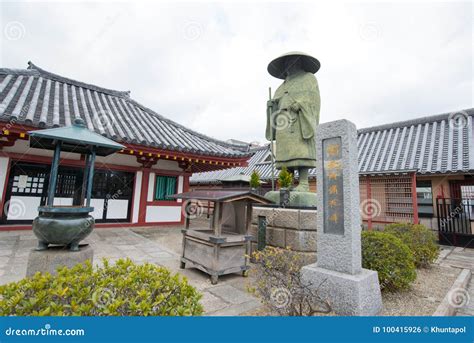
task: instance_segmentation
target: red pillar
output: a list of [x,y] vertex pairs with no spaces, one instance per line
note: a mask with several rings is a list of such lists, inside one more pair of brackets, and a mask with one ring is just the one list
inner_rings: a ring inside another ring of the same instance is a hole
[[418,210],[417,198],[416,185],[416,173],[413,173],[412,176],[411,190],[412,196],[412,202],[413,212],[414,217],[413,218],[414,224],[418,224],[419,223]]
[[188,192],[190,188],[189,180],[190,176],[190,174],[188,173],[184,173],[183,178],[183,192]]
[[5,199],[7,191],[9,178],[10,176],[10,171],[12,167],[12,163],[11,158],[8,158],[8,162],[6,174],[4,180],[0,180],[0,182],[4,182],[4,187],[2,197],[0,203],[0,219],[3,215],[3,211],[5,210],[6,212],[5,205]]
[[139,209],[138,223],[142,224],[146,223],[146,206],[147,202],[148,190],[150,172],[150,168],[145,167],[142,171],[142,180],[140,196]]

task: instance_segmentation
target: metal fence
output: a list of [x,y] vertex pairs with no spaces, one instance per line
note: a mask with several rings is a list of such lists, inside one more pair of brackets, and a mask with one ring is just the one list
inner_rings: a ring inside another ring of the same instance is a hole
[[452,198],[437,198],[436,202],[438,218],[438,224],[439,240],[441,244],[466,247],[474,247],[474,199]]

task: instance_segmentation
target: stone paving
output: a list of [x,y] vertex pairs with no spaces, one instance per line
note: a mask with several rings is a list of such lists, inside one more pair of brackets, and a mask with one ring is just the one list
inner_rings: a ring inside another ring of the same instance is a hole
[[[465,248],[461,247],[451,247],[443,246],[441,250],[439,259],[438,260],[441,266],[446,266],[465,269],[470,269],[474,275],[474,249]],[[474,276],[472,276],[467,288],[467,294],[463,294],[466,303],[463,307],[458,309],[456,312],[456,316],[474,316]]]
[[[248,294],[245,289],[248,280],[237,274],[220,277],[218,285],[212,285],[208,276],[200,271],[191,268],[183,270],[179,269],[179,244],[181,235],[179,227],[168,227],[164,228],[146,228],[140,229],[116,228],[112,229],[108,228],[94,230],[84,242],[90,244],[94,250],[94,265],[100,264],[102,258],[107,258],[112,262],[118,259],[128,257],[138,263],[151,262],[168,268],[174,272],[178,272],[187,277],[190,283],[198,289],[203,295],[201,302],[204,307],[206,315],[240,315],[258,308],[261,304],[256,298]],[[34,235],[31,231],[12,231],[0,232],[0,284],[16,281],[25,277],[29,252],[38,244]],[[152,240],[136,232],[158,232],[166,238],[162,241]]]

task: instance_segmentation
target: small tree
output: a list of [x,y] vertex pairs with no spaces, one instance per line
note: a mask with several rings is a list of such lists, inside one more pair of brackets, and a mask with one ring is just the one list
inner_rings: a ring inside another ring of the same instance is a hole
[[301,272],[300,271],[304,264],[300,256],[289,249],[283,249],[272,247],[267,247],[262,251],[256,251],[251,255],[257,266],[250,271],[255,277],[254,283],[248,286],[248,291],[260,298],[261,302],[270,310],[271,314],[276,314],[286,316],[312,316],[318,313],[328,313],[332,310],[329,303],[321,298],[319,294],[319,288],[315,288],[312,284],[302,280]]
[[287,167],[283,166],[280,172],[278,179],[278,183],[281,189],[282,188],[289,188],[293,183],[293,174],[288,171]]
[[260,185],[260,177],[257,171],[255,170],[254,170],[251,175],[250,182],[250,187],[253,188],[258,188]]

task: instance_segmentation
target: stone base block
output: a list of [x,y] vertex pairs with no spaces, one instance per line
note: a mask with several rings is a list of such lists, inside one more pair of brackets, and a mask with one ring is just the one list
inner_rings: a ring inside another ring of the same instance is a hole
[[26,275],[28,277],[33,276],[36,272],[40,272],[44,273],[47,272],[53,275],[57,273],[57,268],[66,266],[66,267],[70,268],[80,263],[84,263],[88,259],[92,264],[93,260],[93,249],[88,245],[81,245],[79,251],[71,251],[61,246],[51,247],[49,249],[41,251],[32,250],[29,254]]
[[368,316],[377,315],[382,309],[382,301],[377,272],[372,270],[362,269],[361,274],[353,275],[338,272],[318,267],[316,263],[302,268],[302,277],[304,281],[311,285],[312,288],[317,289],[321,298],[329,302],[333,311],[339,315]]
[[[290,191],[289,206],[300,207],[316,207],[317,197],[316,193],[310,192],[304,192]],[[276,204],[280,204],[280,191],[270,191],[265,194],[265,198],[272,201]]]

